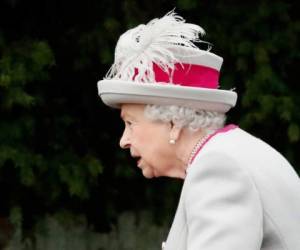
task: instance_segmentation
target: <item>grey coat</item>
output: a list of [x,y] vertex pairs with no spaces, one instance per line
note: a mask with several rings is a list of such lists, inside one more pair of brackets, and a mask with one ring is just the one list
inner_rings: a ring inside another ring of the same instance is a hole
[[189,169],[183,185],[181,196],[175,217],[167,239],[164,245],[164,250],[300,250],[300,179],[285,158],[269,145],[240,129],[236,128],[225,133],[218,134],[211,139],[198,154]]

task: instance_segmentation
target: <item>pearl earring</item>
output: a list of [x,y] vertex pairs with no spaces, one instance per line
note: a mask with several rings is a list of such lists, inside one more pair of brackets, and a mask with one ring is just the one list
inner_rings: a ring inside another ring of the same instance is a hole
[[170,144],[174,145],[176,142],[176,140],[174,139],[170,139],[169,142]]

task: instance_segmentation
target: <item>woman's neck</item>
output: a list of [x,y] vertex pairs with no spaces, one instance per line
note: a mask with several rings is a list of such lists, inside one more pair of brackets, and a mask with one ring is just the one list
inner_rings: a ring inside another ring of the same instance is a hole
[[188,166],[193,153],[195,152],[195,148],[200,141],[206,138],[207,134],[206,130],[204,129],[200,129],[197,131],[191,131],[187,129],[184,129],[180,139],[177,143],[178,143],[176,150],[176,158],[179,160],[180,164],[179,173],[177,173],[181,176],[178,178],[184,178],[186,174],[186,170]]

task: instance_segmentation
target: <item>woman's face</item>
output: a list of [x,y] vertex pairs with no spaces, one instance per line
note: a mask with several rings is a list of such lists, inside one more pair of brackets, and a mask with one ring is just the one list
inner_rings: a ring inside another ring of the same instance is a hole
[[171,124],[155,121],[151,121],[144,116],[144,111],[145,105],[135,104],[124,104],[121,108],[121,117],[125,124],[124,132],[120,140],[120,146],[125,149],[126,148],[130,149],[131,156],[137,159],[137,165],[142,171],[144,176],[147,178],[162,176],[170,176],[170,172],[172,171],[172,166],[174,159],[174,151],[172,147],[169,143],[170,136]]

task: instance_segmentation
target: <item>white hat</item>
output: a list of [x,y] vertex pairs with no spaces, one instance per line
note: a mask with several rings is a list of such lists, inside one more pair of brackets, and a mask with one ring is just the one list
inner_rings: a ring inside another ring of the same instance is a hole
[[105,78],[98,82],[98,91],[103,102],[109,106],[119,109],[121,104],[128,103],[169,105],[175,105],[220,112],[227,112],[230,108],[235,106],[237,98],[237,94],[230,90],[220,90],[218,84],[219,74],[223,59],[220,57],[208,51],[202,50],[195,46],[193,42],[202,42],[199,38],[199,34],[204,34],[204,30],[200,26],[188,23],[181,17],[172,11],[160,19],[155,19],[151,21],[146,25],[140,25],[135,28],[129,30],[121,36],[117,44],[115,52],[115,61]]

